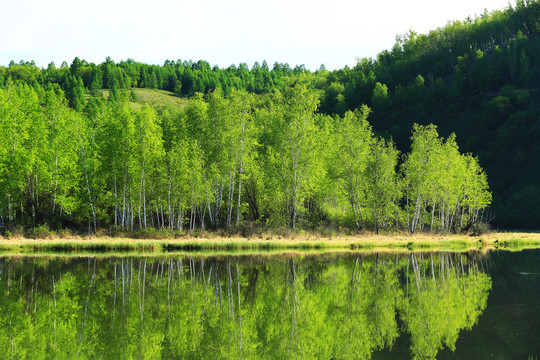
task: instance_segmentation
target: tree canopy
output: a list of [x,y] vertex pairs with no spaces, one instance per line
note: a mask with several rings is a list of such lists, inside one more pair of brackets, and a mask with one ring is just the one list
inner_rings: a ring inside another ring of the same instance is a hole
[[413,128],[412,149],[398,171],[398,151],[392,142],[374,134],[368,121],[369,107],[332,117],[317,113],[318,93],[301,83],[295,83],[259,102],[249,92],[233,90],[227,98],[218,90],[195,96],[183,111],[170,108],[156,109],[146,105],[136,111],[130,107],[127,93],[120,92],[117,98],[107,100],[97,97],[90,99],[82,113],[71,107],[60,89],[46,91],[42,97],[31,86],[11,84],[0,90],[0,140],[2,152],[0,159],[0,214],[9,226],[35,227],[46,224],[54,228],[71,227],[82,229],[87,225],[90,231],[112,227],[121,231],[158,229],[180,231],[209,228],[215,230],[250,223],[273,227],[312,228],[327,226],[379,229],[406,228],[413,233],[417,228],[441,231],[465,231],[479,220],[479,213],[489,205],[491,199],[485,175],[474,156],[459,154],[454,135],[444,141],[440,139],[434,126]]

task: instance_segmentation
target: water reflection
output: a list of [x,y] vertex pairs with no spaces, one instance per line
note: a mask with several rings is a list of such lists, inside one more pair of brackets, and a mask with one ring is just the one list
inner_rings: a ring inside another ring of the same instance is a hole
[[402,255],[380,254],[366,256],[336,255],[305,257],[180,258],[70,259],[61,261],[0,259],[0,352],[16,358],[171,358],[254,359],[258,358],[349,359],[369,359],[375,351],[391,348],[403,331],[411,335],[410,356],[417,358],[433,358],[443,346],[453,350],[461,330],[471,328],[485,308],[492,281],[483,268],[485,259],[477,254],[427,254]]

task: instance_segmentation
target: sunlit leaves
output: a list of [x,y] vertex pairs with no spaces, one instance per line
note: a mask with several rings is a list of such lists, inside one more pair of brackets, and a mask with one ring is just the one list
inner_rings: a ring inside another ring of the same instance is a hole
[[418,358],[432,358],[444,347],[454,350],[459,333],[473,327],[486,306],[491,278],[481,271],[477,260],[460,254],[415,254],[405,256],[383,255],[309,258],[252,259],[245,263],[230,259],[196,258],[159,259],[131,258],[102,260],[72,259],[66,263],[46,262],[39,269],[17,261],[2,261],[0,275],[0,309],[5,316],[0,320],[0,350],[15,357],[47,358],[51,357],[164,358],[232,359],[245,358],[301,358],[370,359],[375,352],[392,348],[405,331],[411,334],[411,356]]
[[478,159],[467,154],[463,155],[459,153],[454,134],[444,141],[439,137],[435,126],[431,125],[426,127],[415,124],[413,131],[411,152],[402,165],[402,174],[404,181],[406,201],[407,221],[409,232],[413,233],[419,228],[424,230],[427,226],[432,231],[436,228],[442,231],[456,231],[470,226],[478,220],[479,212],[487,207],[491,201],[491,195],[488,190],[486,176],[478,164]]

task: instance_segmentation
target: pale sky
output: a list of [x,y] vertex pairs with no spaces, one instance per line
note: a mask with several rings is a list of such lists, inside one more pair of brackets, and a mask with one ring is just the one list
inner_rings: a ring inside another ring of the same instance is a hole
[[459,20],[488,11],[505,9],[509,0],[385,0],[314,0],[310,1],[288,0],[259,1],[255,0],[51,0],[0,0],[0,66],[7,66],[12,59],[16,62],[34,60],[38,66],[45,67],[52,61],[59,67],[63,60],[70,64],[75,57],[99,64],[108,56],[117,62],[131,58],[138,62],[161,65],[167,60],[206,60],[213,66],[226,67],[244,62],[251,68],[255,61],[267,61],[270,67],[277,61],[293,66],[303,64],[310,70],[317,70],[322,63],[330,70],[356,65],[356,58],[373,57],[394,45],[396,35],[407,33],[409,29],[422,33],[444,26],[448,21]]

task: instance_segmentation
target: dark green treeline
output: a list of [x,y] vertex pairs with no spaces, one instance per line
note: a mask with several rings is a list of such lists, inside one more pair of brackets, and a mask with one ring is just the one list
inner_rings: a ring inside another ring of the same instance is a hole
[[410,337],[410,353],[414,359],[434,358],[441,349],[447,348],[454,351],[459,334],[474,327],[486,306],[492,278],[483,271],[485,259],[474,254],[411,254],[405,256],[385,255],[275,259],[258,258],[234,259],[165,258],[85,259],[21,261],[0,259],[0,309],[4,315],[0,321],[0,351],[16,358],[104,358],[261,359],[289,358],[348,359],[370,359],[374,352],[390,350],[400,337]]
[[235,91],[246,91],[253,94],[272,94],[277,90],[283,93],[291,82],[300,81],[319,96],[318,112],[343,117],[348,110],[358,110],[364,103],[372,109],[371,121],[374,131],[394,140],[396,147],[404,154],[410,149],[410,131],[414,124],[436,124],[440,133],[446,137],[456,132],[461,150],[478,155],[480,163],[489,176],[493,194],[494,225],[506,227],[535,228],[540,222],[540,157],[536,156],[540,150],[540,93],[537,85],[540,80],[540,1],[519,1],[505,9],[454,22],[425,34],[408,33],[398,37],[394,47],[379,54],[376,59],[361,59],[355,67],[328,71],[323,67],[313,73],[303,67],[277,63],[270,66],[265,62],[253,64],[250,69],[247,64],[232,65],[227,68],[212,67],[205,61],[167,61],[161,66],[143,64],[130,60],[115,63],[110,58],[98,65],[75,58],[69,66],[66,62],[57,68],[53,63],[43,70],[31,62],[12,63],[7,67],[0,67],[0,87],[5,88],[9,83],[30,85],[40,94],[61,88],[71,107],[80,111],[85,107],[85,94],[97,94],[99,89],[110,89],[114,99],[122,89],[128,91],[134,87],[170,90],[181,96],[193,96],[197,93],[208,93],[218,89],[225,98]]
[[226,99],[219,90],[194,97],[184,111],[165,108],[157,111],[147,106],[135,111],[129,105],[126,94],[119,93],[118,99],[91,98],[82,113],[69,108],[61,90],[39,93],[29,85],[10,85],[0,91],[0,215],[8,227],[21,225],[28,229],[45,223],[54,228],[88,228],[91,232],[103,227],[125,231],[156,229],[191,231],[195,229],[220,229],[249,224],[257,224],[267,227],[313,228],[330,226],[363,229],[395,228],[450,232],[466,231],[481,219],[483,211],[491,201],[485,174],[473,156],[460,154],[454,135],[444,139],[438,136],[435,126],[413,126],[411,151],[401,157],[392,142],[374,135],[367,120],[370,110],[365,105],[359,110],[332,117],[317,113],[318,95],[303,84],[296,83],[265,97],[257,97],[244,91],[232,91]]

